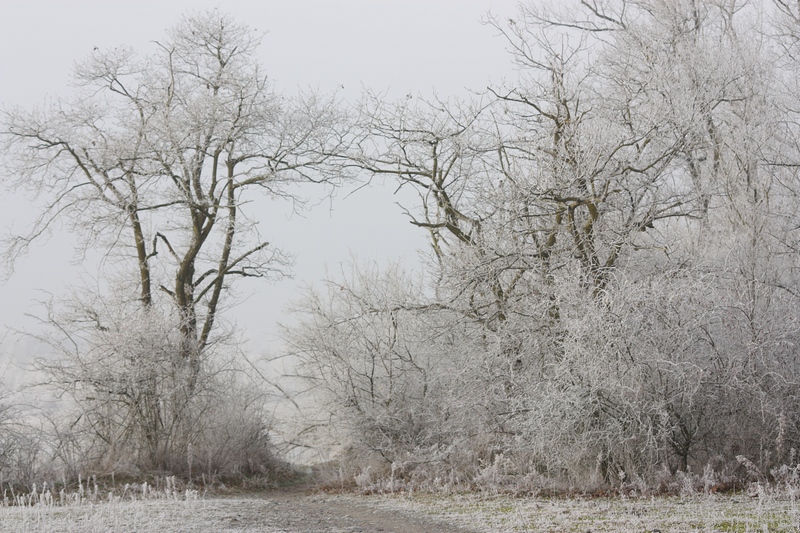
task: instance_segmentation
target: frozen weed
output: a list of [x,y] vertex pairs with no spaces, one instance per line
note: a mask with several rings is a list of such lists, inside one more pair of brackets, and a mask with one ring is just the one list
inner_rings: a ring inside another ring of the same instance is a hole
[[104,531],[147,531],[154,518],[158,518],[159,523],[175,513],[175,509],[196,506],[201,499],[199,491],[183,484],[173,475],[160,478],[154,478],[153,482],[127,483],[119,487],[101,489],[95,477],[85,480],[79,476],[78,486],[71,490],[62,488],[57,491],[52,483],[33,484],[30,492],[20,494],[11,486],[4,488],[0,511],[0,530],[24,533],[30,531],[97,532]]

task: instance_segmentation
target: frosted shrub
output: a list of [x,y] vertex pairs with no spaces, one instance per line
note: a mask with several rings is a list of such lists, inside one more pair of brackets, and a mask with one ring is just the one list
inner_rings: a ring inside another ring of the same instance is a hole
[[[188,368],[180,354],[185,340],[178,320],[166,310],[101,306],[103,302],[91,301],[74,307],[71,315],[59,315],[59,322],[73,324],[74,350],[66,350],[68,344],[53,335],[51,344],[62,349],[60,358],[40,359],[39,369],[53,378],[52,382],[70,402],[64,402],[46,439],[53,442],[50,462],[65,470],[67,478],[87,469],[103,474],[112,473],[133,478],[153,473],[169,472],[210,482],[217,479],[238,480],[251,476],[271,478],[278,467],[268,435],[270,420],[266,396],[238,363],[233,346],[220,343],[215,351],[205,350],[203,368],[196,372]],[[88,314],[102,320],[101,327],[82,327],[80,319]]]

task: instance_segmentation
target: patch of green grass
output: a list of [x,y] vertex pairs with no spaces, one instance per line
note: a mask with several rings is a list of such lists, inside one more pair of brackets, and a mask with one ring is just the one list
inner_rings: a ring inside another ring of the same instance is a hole
[[717,531],[724,533],[745,533],[747,530],[747,525],[739,521],[730,521],[726,520],[715,524],[714,527]]
[[765,521],[757,519],[749,522],[736,520],[726,520],[713,524],[713,531],[718,531],[722,533],[744,533],[759,532],[782,533],[796,533],[799,528],[783,520],[771,520]]

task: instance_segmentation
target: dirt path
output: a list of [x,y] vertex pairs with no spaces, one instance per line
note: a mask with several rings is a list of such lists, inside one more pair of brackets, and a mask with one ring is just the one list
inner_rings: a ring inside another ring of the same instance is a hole
[[323,494],[309,494],[295,490],[291,491],[275,491],[234,498],[223,498],[219,501],[228,501],[229,505],[225,507],[227,516],[221,517],[224,530],[237,531],[283,533],[374,532],[397,533],[467,533],[465,529],[443,522],[399,512],[390,512],[370,506],[368,501],[356,501],[352,498]]

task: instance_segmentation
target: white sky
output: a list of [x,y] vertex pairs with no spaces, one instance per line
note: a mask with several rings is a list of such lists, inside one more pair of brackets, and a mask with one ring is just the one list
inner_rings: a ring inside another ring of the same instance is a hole
[[[67,96],[72,65],[96,48],[130,45],[145,53],[186,12],[217,7],[258,30],[267,31],[261,50],[261,62],[278,87],[290,92],[301,86],[327,91],[344,85],[346,97],[357,97],[363,86],[395,95],[414,94],[465,95],[467,89],[479,90],[514,74],[503,40],[479,20],[489,11],[503,19],[516,14],[518,0],[230,0],[223,2],[200,0],[141,0],[124,2],[115,0],[0,0],[0,107],[29,107],[41,104],[46,97]],[[273,206],[275,211],[264,220],[264,236],[296,255],[295,279],[274,284],[240,283],[237,293],[250,298],[232,311],[256,354],[276,351],[276,321],[287,321],[283,310],[297,294],[298,287],[322,279],[326,267],[335,274],[351,255],[381,263],[402,256],[409,265],[416,263],[416,249],[425,245],[424,232],[411,226],[396,205],[391,185],[385,187],[373,186],[347,197],[341,194],[302,217],[290,217],[286,206]],[[12,279],[0,287],[0,328],[33,328],[35,323],[24,315],[39,310],[35,303],[46,291],[60,296],[92,267],[75,264],[69,233],[58,233],[20,261]],[[32,217],[30,200],[4,191],[0,193],[0,232],[6,234],[11,226],[22,230]],[[6,350],[25,350],[6,339]]]

